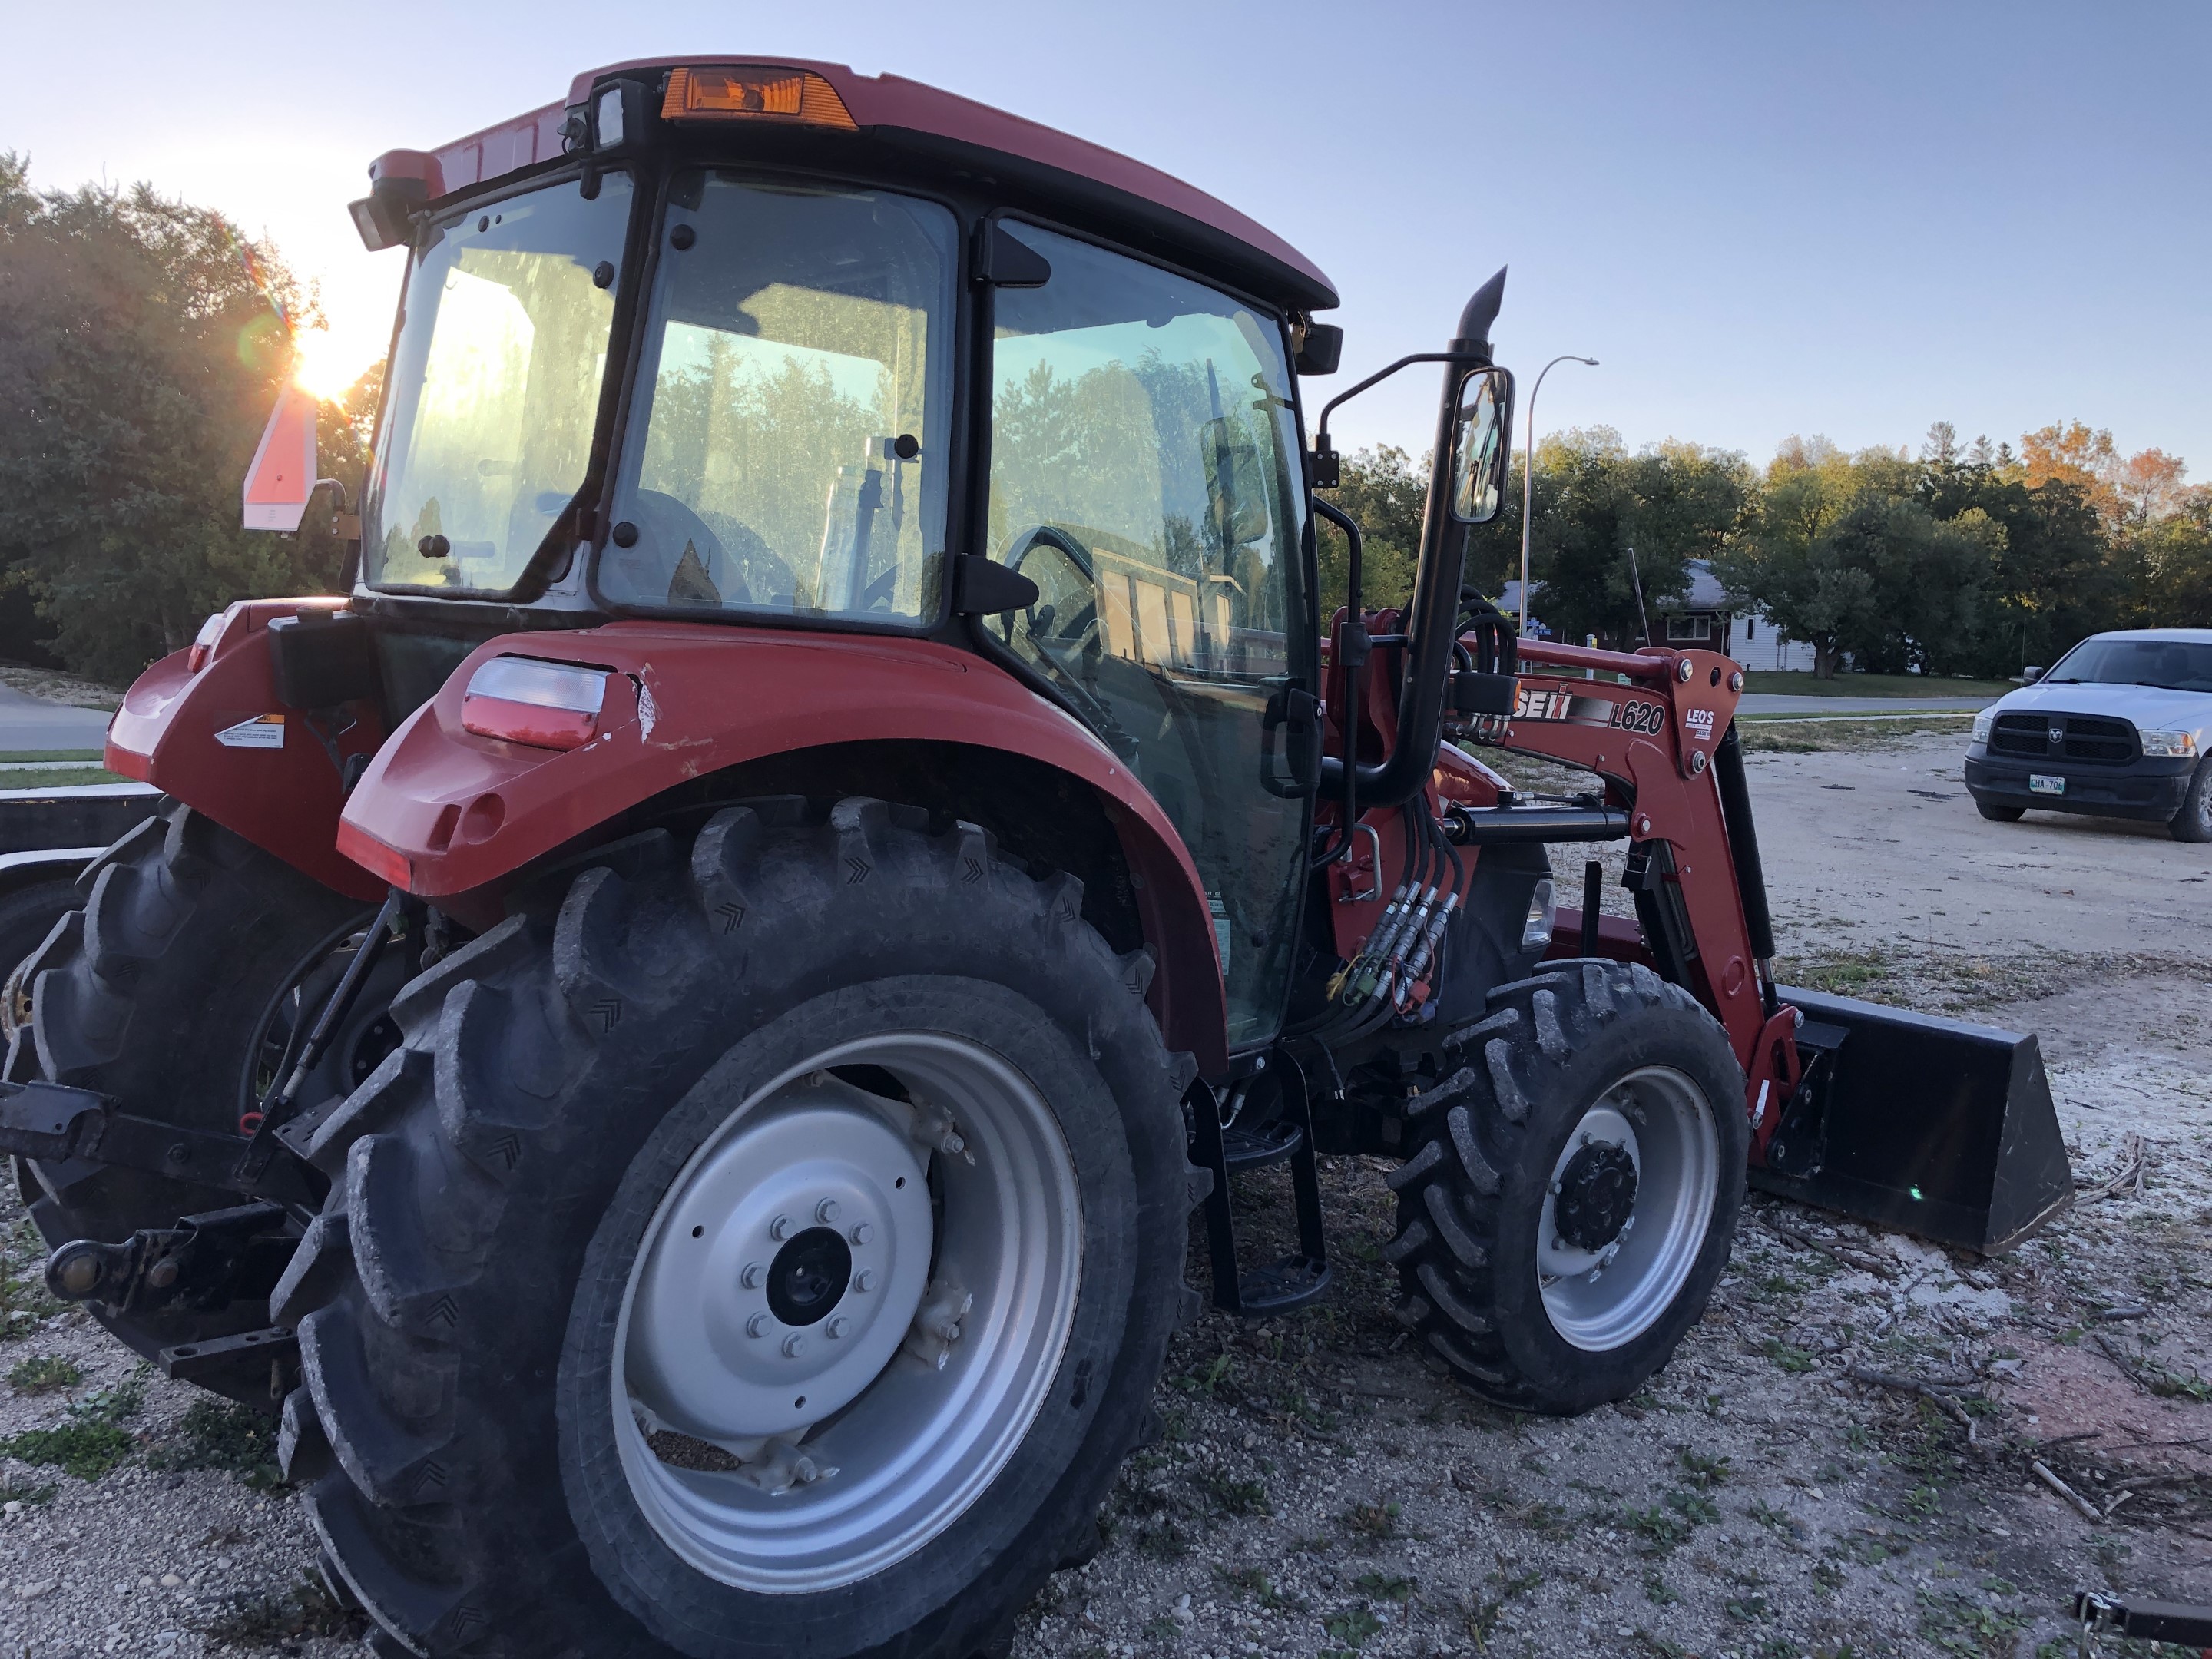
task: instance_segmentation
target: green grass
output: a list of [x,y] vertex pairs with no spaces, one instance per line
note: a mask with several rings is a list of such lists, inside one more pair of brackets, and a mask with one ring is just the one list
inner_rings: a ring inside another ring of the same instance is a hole
[[122,1420],[136,1415],[143,1407],[146,1381],[143,1371],[115,1388],[98,1391],[69,1405],[64,1422],[55,1428],[28,1431],[0,1440],[0,1454],[31,1463],[61,1468],[64,1473],[88,1481],[95,1480],[131,1457],[138,1447],[136,1437],[122,1425]]
[[25,1394],[38,1394],[73,1387],[83,1379],[82,1369],[70,1359],[43,1354],[18,1363],[6,1374],[9,1386]]
[[240,1403],[208,1399],[195,1401],[186,1412],[173,1437],[153,1450],[147,1460],[150,1467],[162,1470],[216,1469],[236,1474],[251,1488],[265,1491],[283,1484],[276,1457],[276,1425],[273,1419]]
[[1968,736],[1972,712],[1961,710],[1954,714],[1941,712],[1910,717],[1809,719],[1801,716],[1741,716],[1736,726],[1746,752],[1800,753],[1887,749],[1929,733],[1941,733],[1958,738],[1962,745]]
[[1808,672],[1747,672],[1744,690],[1746,693],[1820,696],[1923,698],[1935,696],[1998,696],[2018,688],[2013,682],[1916,675],[1841,673],[1832,679],[1822,680]]
[[27,763],[72,761],[99,763],[104,759],[104,750],[95,749],[0,750],[0,764]]
[[10,768],[0,764],[0,789],[49,789],[102,784],[126,783],[131,781],[96,766],[64,769],[45,769]]

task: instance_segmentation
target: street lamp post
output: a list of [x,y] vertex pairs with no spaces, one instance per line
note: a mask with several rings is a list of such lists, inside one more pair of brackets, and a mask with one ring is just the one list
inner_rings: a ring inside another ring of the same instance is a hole
[[1524,465],[1524,493],[1517,630],[1521,637],[1528,637],[1531,528],[1533,501],[1533,463],[1535,403],[1545,377],[1558,363],[1571,361],[1594,367],[1598,365],[1595,359],[1568,354],[1555,358],[1540,371],[1531,392],[1527,411],[1527,431]]

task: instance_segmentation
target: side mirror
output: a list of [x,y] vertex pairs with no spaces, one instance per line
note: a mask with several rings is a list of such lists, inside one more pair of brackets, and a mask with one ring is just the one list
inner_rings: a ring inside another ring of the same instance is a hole
[[2033,684],[2042,678],[2045,671],[2042,666],[2025,666],[2022,671],[2022,678],[2026,683]]
[[1452,422],[1449,509],[1455,522],[1469,525],[1489,522],[1499,510],[1510,465],[1510,429],[1513,386],[1511,374],[1500,367],[1470,369],[1459,379],[1455,396],[1456,411]]
[[1332,374],[1339,371],[1343,342],[1343,329],[1336,325],[1307,324],[1295,356],[1293,368],[1299,375],[1310,377]]

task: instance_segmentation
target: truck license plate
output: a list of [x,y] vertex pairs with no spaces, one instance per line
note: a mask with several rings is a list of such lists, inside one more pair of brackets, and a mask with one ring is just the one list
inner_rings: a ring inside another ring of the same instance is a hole
[[2028,781],[2031,793],[2051,795],[2063,795],[2066,788],[2066,781],[2064,777],[2043,775],[2030,775]]

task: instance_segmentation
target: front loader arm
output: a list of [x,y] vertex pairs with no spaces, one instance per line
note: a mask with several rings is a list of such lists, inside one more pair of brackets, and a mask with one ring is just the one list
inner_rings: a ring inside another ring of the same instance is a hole
[[[1591,771],[1603,780],[1607,804],[1629,812],[1627,884],[1636,896],[1640,937],[1601,936],[1601,950],[1643,960],[1691,990],[1722,1024],[1745,1071],[1757,1162],[1802,1073],[1796,1042],[1796,1012],[1776,1000],[1765,953],[1756,948],[1739,864],[1757,880],[1755,854],[1741,860],[1731,842],[1718,779],[1723,741],[1730,729],[1741,684],[1741,672],[1731,659],[1711,652],[1650,649],[1631,655],[1525,639],[1519,642],[1519,685],[1512,716],[1477,717],[1468,732],[1475,741]],[[1562,925],[1555,953],[1574,951],[1575,930]]]

